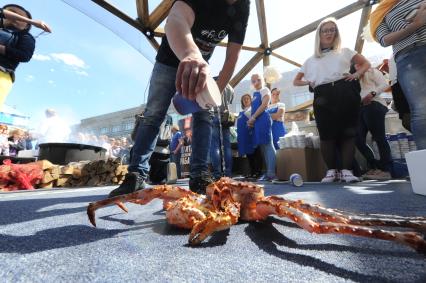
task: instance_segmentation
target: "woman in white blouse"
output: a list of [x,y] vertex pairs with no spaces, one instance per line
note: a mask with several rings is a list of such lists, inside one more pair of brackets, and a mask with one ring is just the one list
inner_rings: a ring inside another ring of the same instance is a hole
[[[314,112],[321,142],[321,153],[329,170],[321,182],[332,182],[336,181],[355,182],[359,180],[351,171],[354,155],[360,103],[360,89],[358,79],[370,66],[369,62],[361,55],[354,51],[347,48],[341,48],[341,39],[336,20],[332,18],[327,18],[320,23],[316,30],[315,47],[314,55],[307,59],[292,83],[296,86],[303,86],[310,85],[314,91]],[[358,71],[353,74],[349,73],[352,62],[360,66]],[[341,158],[341,173],[337,169],[337,153]]]

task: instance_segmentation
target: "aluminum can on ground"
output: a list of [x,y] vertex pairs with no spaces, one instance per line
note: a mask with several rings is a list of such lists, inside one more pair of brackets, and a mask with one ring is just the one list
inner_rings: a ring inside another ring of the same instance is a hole
[[296,173],[295,173],[291,175],[289,179],[290,183],[294,186],[299,187],[303,185],[303,179],[301,175]]

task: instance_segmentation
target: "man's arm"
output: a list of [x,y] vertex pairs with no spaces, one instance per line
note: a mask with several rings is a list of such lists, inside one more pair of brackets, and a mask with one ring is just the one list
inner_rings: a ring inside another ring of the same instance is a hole
[[235,68],[241,49],[242,45],[240,44],[234,43],[232,42],[228,42],[226,52],[226,58],[217,80],[218,81],[216,81],[221,92],[222,93],[226,86],[229,82],[234,72]]
[[36,20],[30,19],[26,17],[20,15],[8,10],[4,9],[2,11],[5,18],[14,21],[22,21],[31,25],[33,25],[47,32],[51,32],[51,30],[49,26],[47,24],[40,20]]
[[195,14],[191,7],[187,4],[181,1],[175,2],[170,11],[165,27],[165,32],[170,46],[180,62],[176,76],[176,89],[185,97],[194,100],[197,94],[206,87],[206,79],[210,72],[208,64],[203,58],[191,35],[191,28],[195,19]]

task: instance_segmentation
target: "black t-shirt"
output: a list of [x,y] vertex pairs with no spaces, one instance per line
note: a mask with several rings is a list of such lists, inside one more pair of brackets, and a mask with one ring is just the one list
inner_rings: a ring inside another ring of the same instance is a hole
[[[229,5],[226,0],[176,0],[182,1],[189,5],[194,12],[195,18],[191,31],[194,41],[200,50],[204,59],[208,61],[212,54],[216,45],[228,35],[228,41],[234,43],[243,44],[246,31],[250,7],[250,0],[237,0],[234,4]],[[164,36],[157,54],[156,59],[159,62],[176,68],[179,64],[179,60],[170,48],[167,38]]]

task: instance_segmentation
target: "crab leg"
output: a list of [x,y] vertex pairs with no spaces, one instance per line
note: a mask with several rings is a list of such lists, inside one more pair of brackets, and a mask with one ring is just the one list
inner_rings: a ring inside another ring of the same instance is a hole
[[106,206],[115,204],[117,205],[127,213],[127,209],[122,202],[131,202],[142,205],[148,203],[152,200],[156,198],[164,199],[169,200],[174,199],[178,199],[185,196],[192,195],[196,195],[196,194],[188,190],[178,187],[173,187],[164,185],[152,188],[142,190],[138,191],[128,194],[118,196],[90,203],[87,209],[87,213],[90,221],[92,225],[96,227],[95,215],[95,211],[100,208]]
[[417,251],[426,255],[426,241],[423,235],[419,233],[413,232],[390,231],[379,229],[376,227],[366,227],[344,223],[322,222],[322,218],[317,218],[293,207],[287,205],[283,205],[275,199],[273,200],[269,198],[258,202],[257,205],[257,213],[265,218],[269,215],[276,215],[289,218],[302,228],[312,233],[324,234],[329,233],[354,235],[398,242],[405,245],[409,246]]
[[214,212],[210,212],[207,218],[195,224],[193,228],[190,233],[188,241],[190,245],[197,245],[199,244],[215,232],[227,229],[238,222],[240,208],[238,203],[229,202],[225,210],[226,211]]
[[277,196],[265,197],[265,200],[276,202],[281,202],[281,205],[292,207],[305,213],[311,216],[325,221],[355,225],[368,226],[383,226],[398,227],[411,228],[420,231],[426,231],[426,217],[407,217],[388,215],[357,215],[333,209],[326,208],[319,205],[313,205],[299,200],[295,201],[288,200]]

